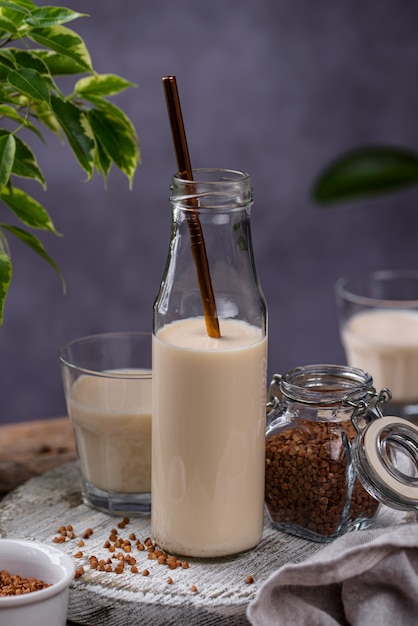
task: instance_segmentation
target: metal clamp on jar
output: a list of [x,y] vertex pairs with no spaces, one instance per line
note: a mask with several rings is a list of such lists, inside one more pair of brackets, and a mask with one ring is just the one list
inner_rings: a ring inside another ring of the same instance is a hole
[[348,531],[371,526],[376,516],[380,502],[397,509],[418,509],[418,426],[398,417],[383,417],[380,405],[391,398],[387,388],[377,393],[370,375],[362,370],[338,365],[311,365],[293,369],[282,375],[275,375],[270,385],[270,397],[267,406],[265,503],[272,524],[280,530],[316,541],[327,542]]

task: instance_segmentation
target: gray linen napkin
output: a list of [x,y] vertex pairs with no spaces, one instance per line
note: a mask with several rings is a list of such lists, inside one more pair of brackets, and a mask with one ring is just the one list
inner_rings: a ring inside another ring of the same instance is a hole
[[284,565],[269,577],[247,609],[247,617],[253,626],[289,625],[296,626],[384,626],[388,625],[417,626],[418,622],[418,524],[406,524],[398,527],[351,532],[339,538],[301,563]]

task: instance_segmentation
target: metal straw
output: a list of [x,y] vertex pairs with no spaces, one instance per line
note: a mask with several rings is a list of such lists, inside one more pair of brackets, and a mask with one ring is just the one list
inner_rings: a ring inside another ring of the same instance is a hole
[[[207,333],[210,337],[219,338],[220,334],[219,322],[217,316],[216,305],[212,287],[206,251],[203,234],[199,218],[195,210],[187,211],[187,220],[189,228],[192,254],[196,265],[197,275],[202,300]],[[193,182],[193,175],[186,138],[175,76],[167,76],[162,78],[175,152],[177,161],[179,178]]]

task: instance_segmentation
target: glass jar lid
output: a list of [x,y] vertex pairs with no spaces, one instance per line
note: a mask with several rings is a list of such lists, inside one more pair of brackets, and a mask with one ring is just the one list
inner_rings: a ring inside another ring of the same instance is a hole
[[359,432],[352,446],[352,453],[353,461],[357,474],[365,489],[374,497],[391,508],[405,510],[418,508],[418,426],[404,419],[394,416],[383,416],[375,419]]

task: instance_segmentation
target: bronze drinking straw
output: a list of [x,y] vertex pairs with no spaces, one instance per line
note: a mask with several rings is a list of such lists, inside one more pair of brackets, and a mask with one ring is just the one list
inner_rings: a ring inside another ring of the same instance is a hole
[[[199,286],[202,299],[207,333],[211,337],[220,338],[220,331],[207,257],[203,234],[199,218],[196,212],[192,210],[187,213],[187,220],[189,228],[192,254],[195,262]],[[193,181],[193,175],[186,138],[175,76],[167,76],[162,78],[168,112],[178,168],[178,174],[181,179]]]

